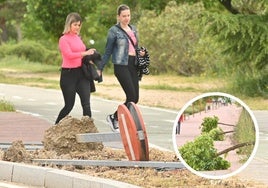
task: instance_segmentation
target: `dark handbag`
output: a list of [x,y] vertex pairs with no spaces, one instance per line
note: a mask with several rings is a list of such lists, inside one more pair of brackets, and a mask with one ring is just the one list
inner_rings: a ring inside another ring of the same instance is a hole
[[85,64],[87,63],[82,63],[82,70],[84,74],[85,77],[89,80],[90,88],[90,92],[95,92],[96,90],[95,84],[94,82],[94,78],[97,79],[98,79],[98,75],[96,70],[96,68],[94,72],[94,67],[91,67],[95,65]]
[[[90,55],[87,55],[82,58],[82,69],[84,74],[87,79],[91,81],[95,81],[102,82],[102,77],[98,75],[96,66],[101,62],[101,55],[97,52],[95,50],[94,54]],[[93,64],[89,61],[91,61],[95,64]]]
[[82,69],[85,76],[88,80],[93,80],[97,81],[99,78],[98,74],[94,65],[89,63],[85,64],[87,63],[83,63],[82,65]]

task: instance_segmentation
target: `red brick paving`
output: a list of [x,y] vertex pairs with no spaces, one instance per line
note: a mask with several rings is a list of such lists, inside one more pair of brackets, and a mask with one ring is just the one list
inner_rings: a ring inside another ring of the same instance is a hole
[[43,139],[43,137],[45,130],[52,126],[49,122],[40,118],[32,116],[32,115],[20,113],[18,112],[0,112],[0,143],[11,142],[18,140],[22,140],[25,143],[40,143]]

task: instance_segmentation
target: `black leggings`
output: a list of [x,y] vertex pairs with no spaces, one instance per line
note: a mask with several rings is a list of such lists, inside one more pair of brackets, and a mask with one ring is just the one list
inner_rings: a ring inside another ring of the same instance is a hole
[[[128,102],[131,102],[138,103],[139,97],[139,80],[137,72],[137,68],[135,64],[136,58],[135,56],[129,56],[128,60],[128,64],[127,66],[121,65],[114,65],[114,73],[121,86],[124,91],[126,96],[126,101],[124,102],[125,106]],[[117,117],[117,110],[114,114],[115,119],[119,119]]]
[[70,113],[75,103],[75,97],[76,93],[78,93],[83,110],[83,116],[87,116],[91,117],[90,96],[90,85],[89,80],[87,80],[83,73],[81,68],[74,68],[70,69],[66,68],[61,69],[60,85],[64,99],[65,106],[64,104],[64,106],[60,112],[57,119],[55,123],[56,124],[62,119]]

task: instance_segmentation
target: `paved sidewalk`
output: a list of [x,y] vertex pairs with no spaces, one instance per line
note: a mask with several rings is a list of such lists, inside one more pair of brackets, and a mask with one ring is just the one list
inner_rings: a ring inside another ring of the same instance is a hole
[[0,112],[0,143],[12,142],[18,140],[22,140],[24,144],[25,143],[39,143],[43,140],[44,132],[51,126],[52,126],[49,122],[40,118],[32,116],[32,115],[20,113],[18,112]]

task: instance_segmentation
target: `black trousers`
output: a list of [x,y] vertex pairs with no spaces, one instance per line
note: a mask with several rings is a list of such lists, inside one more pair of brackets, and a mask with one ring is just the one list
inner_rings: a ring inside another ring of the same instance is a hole
[[61,71],[60,81],[60,85],[62,92],[64,100],[65,105],[64,106],[60,112],[55,123],[56,124],[62,119],[70,113],[75,103],[75,99],[76,93],[79,95],[81,104],[83,111],[83,116],[87,116],[91,117],[90,96],[90,85],[89,81],[84,75],[81,68],[73,68],[69,69],[64,67]]
[[[136,59],[136,57],[134,56],[129,56],[128,64],[127,66],[123,65],[114,65],[114,73],[122,88],[126,96],[126,101],[124,102],[125,106],[128,102],[131,102],[138,103],[139,97],[139,80],[137,72],[137,66],[135,65]],[[114,115],[115,119],[118,119],[117,115],[117,111],[115,111]]]

